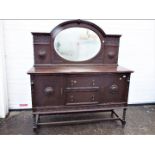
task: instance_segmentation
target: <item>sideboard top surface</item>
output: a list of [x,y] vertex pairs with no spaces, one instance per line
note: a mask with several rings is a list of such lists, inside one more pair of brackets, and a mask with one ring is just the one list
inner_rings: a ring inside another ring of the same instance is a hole
[[98,65],[94,66],[96,65],[92,65],[86,66],[88,65],[83,66],[79,65],[71,65],[67,66],[63,65],[64,66],[60,65],[58,66],[42,67],[35,67],[31,68],[28,72],[28,74],[56,74],[54,73],[59,74],[59,73],[61,74],[65,73],[66,74],[72,74],[74,73],[79,74],[77,73],[82,74],[87,73],[85,74],[92,73],[132,73],[133,71],[120,66],[116,66]]

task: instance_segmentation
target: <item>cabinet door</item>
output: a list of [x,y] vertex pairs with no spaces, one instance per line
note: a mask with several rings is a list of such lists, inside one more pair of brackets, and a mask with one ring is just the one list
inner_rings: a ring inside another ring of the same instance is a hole
[[105,103],[114,103],[123,102],[127,102],[128,95],[128,91],[129,83],[130,74],[126,74],[128,73],[124,74],[111,74],[107,75],[109,74],[103,76],[102,93],[102,102]]
[[60,76],[54,76],[40,75],[36,75],[31,77],[32,89],[32,95],[33,103],[33,107],[39,107],[50,106],[54,106],[63,105],[63,101],[64,101],[63,97],[62,88],[63,83],[62,82],[62,77]]

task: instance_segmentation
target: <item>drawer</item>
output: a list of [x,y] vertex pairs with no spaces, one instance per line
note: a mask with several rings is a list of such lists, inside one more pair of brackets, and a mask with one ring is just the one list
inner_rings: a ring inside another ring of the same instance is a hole
[[85,75],[79,76],[75,76],[71,75],[73,76],[67,76],[66,79],[66,87],[91,87],[100,86],[101,83],[101,79],[100,81],[101,77],[99,76],[83,76]]
[[98,104],[99,102],[99,93],[97,92],[69,92],[67,93],[66,94],[66,99],[65,104],[68,105],[79,105],[94,104]]

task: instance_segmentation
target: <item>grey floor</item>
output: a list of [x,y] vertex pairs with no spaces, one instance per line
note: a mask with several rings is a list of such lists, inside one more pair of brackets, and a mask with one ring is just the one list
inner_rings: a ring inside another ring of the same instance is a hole
[[[124,129],[119,121],[109,122],[111,121],[104,121],[96,123],[89,123],[72,125],[46,126],[40,127],[37,134],[44,135],[49,135],[47,134],[54,135],[142,135],[154,135],[155,133],[155,105],[151,105],[147,106],[130,106],[128,107],[126,119],[127,123]],[[32,129],[32,115],[31,111],[12,111],[7,118],[3,119],[0,119],[0,135],[31,135],[35,134]],[[99,113],[97,114],[85,114],[78,116],[72,115],[64,116],[63,119],[69,119],[75,117],[83,117],[81,118],[90,117],[108,117],[110,113],[105,113],[103,114]],[[47,117],[49,118],[42,118],[42,120],[45,119],[51,119],[51,117]],[[117,111],[120,116],[122,111]],[[59,118],[53,118],[52,116],[52,119],[61,119]]]

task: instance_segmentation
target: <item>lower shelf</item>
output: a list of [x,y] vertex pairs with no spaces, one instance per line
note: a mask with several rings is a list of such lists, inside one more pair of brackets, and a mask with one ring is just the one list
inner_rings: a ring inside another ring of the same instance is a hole
[[74,106],[70,105],[66,106],[55,106],[39,107],[34,107],[33,110],[33,114],[45,115],[48,114],[46,115],[53,114],[62,114],[71,113],[92,112],[102,112],[102,111],[120,108],[125,108],[127,107],[127,103],[125,102],[122,102],[115,104],[116,103],[112,104],[113,103],[109,104],[105,105],[106,104],[92,105],[86,105]]
[[[123,110],[123,114],[121,118],[115,111],[115,109],[98,109],[98,111],[97,110],[96,108],[96,111],[88,111],[86,112],[110,112],[111,114],[109,118],[96,118],[86,119],[70,120],[60,121],[40,122],[40,117],[46,115],[54,115],[54,113],[43,113],[45,114],[41,113],[39,115],[39,111],[38,113],[33,113],[33,127],[34,131],[38,131],[37,130],[39,126],[48,125],[59,125],[81,123],[100,122],[98,121],[119,121],[121,122],[123,127],[124,127],[126,123],[125,119],[126,115],[126,112],[127,108],[125,107],[121,110]],[[61,113],[59,113],[59,115],[64,114],[63,112]]]

